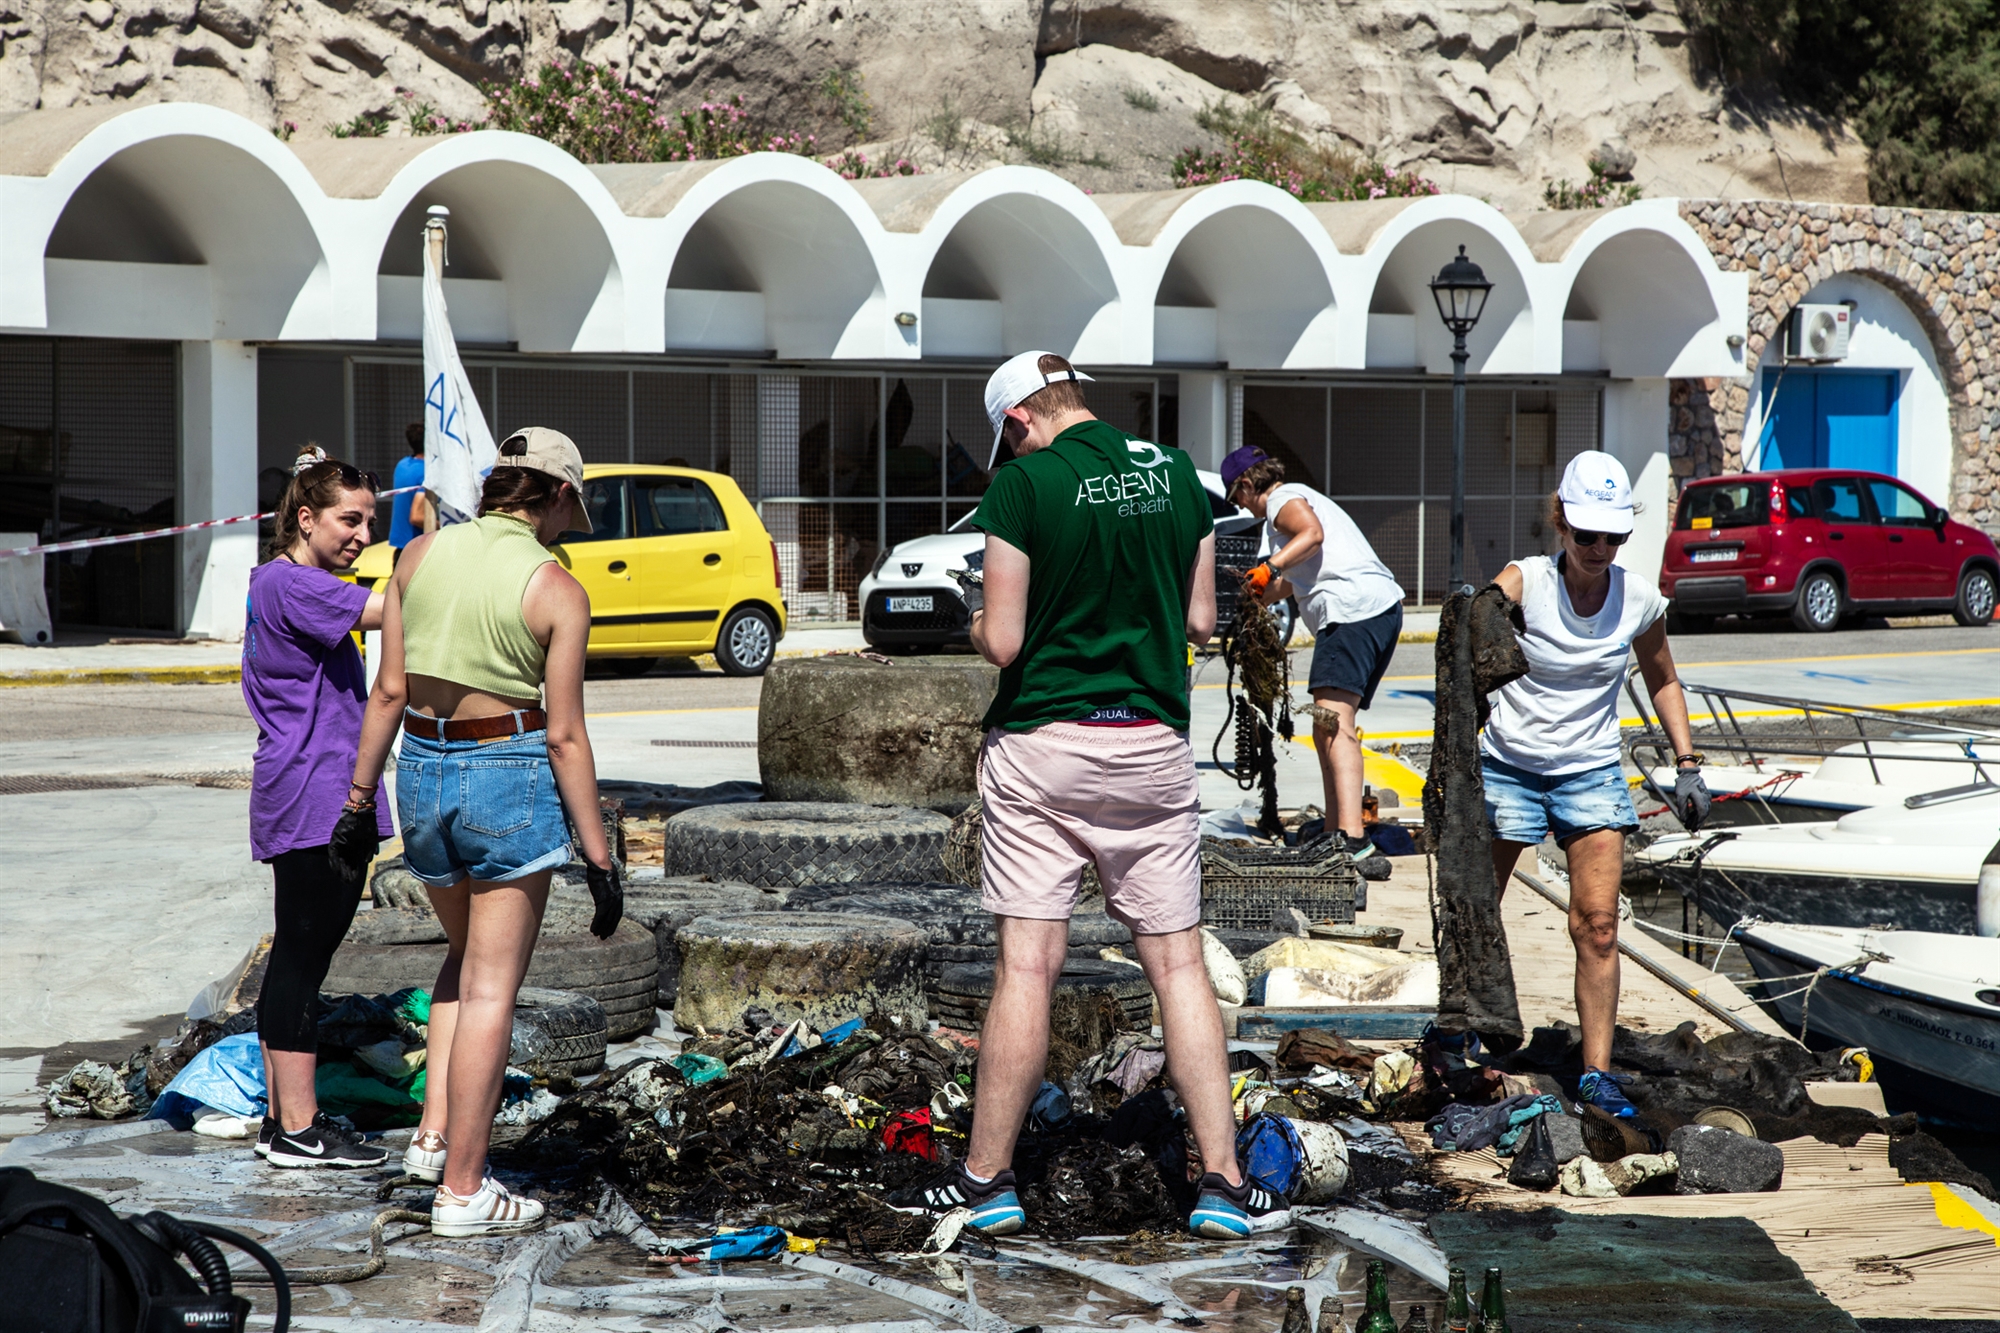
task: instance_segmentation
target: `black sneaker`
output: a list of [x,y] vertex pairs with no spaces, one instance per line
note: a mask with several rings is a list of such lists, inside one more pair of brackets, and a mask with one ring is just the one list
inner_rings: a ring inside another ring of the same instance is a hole
[[987,1235],[1008,1235],[1019,1231],[1025,1226],[1025,1214],[1017,1195],[1015,1173],[1005,1169],[983,1186],[972,1181],[960,1163],[930,1183],[892,1192],[887,1200],[891,1207],[906,1213],[940,1216],[959,1208],[966,1208],[972,1213],[970,1225]]
[[1190,1230],[1198,1235],[1215,1239],[1241,1239],[1255,1233],[1284,1229],[1290,1224],[1291,1210],[1283,1199],[1249,1180],[1247,1176],[1236,1186],[1230,1186],[1220,1174],[1211,1172],[1204,1175],[1199,1186],[1199,1196],[1189,1220]]
[[321,1111],[307,1128],[294,1132],[279,1131],[273,1138],[266,1160],[274,1167],[295,1168],[357,1169],[381,1166],[387,1159],[387,1151],[365,1144],[356,1136],[338,1127]]
[[267,1115],[262,1120],[259,1133],[253,1150],[258,1157],[268,1158],[273,1140],[279,1132],[279,1123],[274,1117]]

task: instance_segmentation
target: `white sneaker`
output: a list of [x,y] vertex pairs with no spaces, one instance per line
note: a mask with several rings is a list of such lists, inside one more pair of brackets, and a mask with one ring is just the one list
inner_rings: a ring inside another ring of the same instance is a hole
[[441,1182],[447,1158],[446,1143],[443,1135],[436,1131],[420,1131],[414,1135],[404,1155],[403,1166],[406,1174],[416,1179],[435,1184]]
[[489,1176],[483,1182],[480,1190],[468,1199],[461,1199],[441,1185],[436,1192],[432,1212],[432,1235],[442,1238],[460,1238],[523,1233],[538,1230],[543,1225],[545,1208],[540,1202],[511,1195],[498,1181]]

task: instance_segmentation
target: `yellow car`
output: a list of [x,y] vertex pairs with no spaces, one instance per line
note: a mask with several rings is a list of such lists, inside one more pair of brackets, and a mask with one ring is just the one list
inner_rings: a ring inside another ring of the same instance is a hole
[[[740,676],[761,675],[771,662],[786,622],[776,545],[735,482],[727,475],[678,467],[610,464],[585,467],[585,498],[595,530],[589,535],[570,532],[553,552],[588,592],[593,613],[588,657],[607,660],[619,674],[641,675],[663,656],[683,657],[712,652],[724,673]],[[365,549],[350,574],[358,584],[372,588],[391,572],[392,551],[385,541]]]

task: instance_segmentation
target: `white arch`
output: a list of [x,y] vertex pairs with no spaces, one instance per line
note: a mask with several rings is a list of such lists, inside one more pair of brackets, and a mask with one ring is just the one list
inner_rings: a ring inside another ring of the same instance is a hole
[[1041,347],[1087,363],[1126,362],[1133,340],[1125,322],[1138,307],[1128,299],[1120,242],[1107,217],[1077,187],[1053,174],[1026,167],[997,167],[922,190],[874,191],[874,202],[897,202],[896,225],[918,231],[901,255],[924,313],[918,340],[926,355],[992,357]]
[[[1504,216],[1485,202],[1461,196],[1430,196],[1409,201],[1372,232],[1367,249],[1350,271],[1360,302],[1349,309],[1368,311],[1365,366],[1406,369],[1416,366],[1431,374],[1449,374],[1452,339],[1439,317],[1428,284],[1462,245],[1493,284],[1481,319],[1468,338],[1468,373],[1515,374],[1556,369],[1537,356],[1536,327],[1541,294],[1540,268],[1518,231]],[[1370,210],[1372,215],[1388,212],[1376,204],[1326,204],[1311,209],[1333,235],[1341,210]]]
[[848,183],[818,161],[792,154],[759,153],[720,162],[597,169],[636,216],[663,219],[647,242],[663,263],[659,293],[635,293],[635,298],[663,311],[663,346],[743,351],[770,349],[781,357],[836,358],[902,355],[902,340],[885,305],[878,219]]
[[[1655,200],[1593,213],[1542,215],[1526,225],[1537,250],[1553,265],[1551,309],[1563,310],[1561,368],[1568,370],[1600,370],[1618,378],[1729,376],[1743,373],[1741,342],[1747,319],[1748,274],[1722,274],[1709,251],[1670,200]],[[1740,338],[1736,349],[1727,345],[1730,334]]]
[[1126,244],[1133,292],[1147,298],[1153,318],[1147,361],[1225,363],[1232,369],[1308,368],[1336,365],[1339,314],[1330,272],[1340,259],[1327,233],[1292,195],[1262,182],[1236,181],[1172,194],[1113,196],[1098,199]]
[[322,337],[332,295],[332,266],[322,221],[323,194],[298,159],[270,134],[236,114],[194,103],[139,107],[111,117],[56,117],[29,151],[4,164],[11,178],[0,194],[0,325],[87,336],[128,336],[241,340]]
[[[468,341],[491,341],[504,312],[504,331],[523,351],[619,351],[629,344],[624,282],[627,221],[603,183],[573,157],[541,139],[495,130],[445,137],[410,154],[401,141],[376,141],[406,160],[365,208],[366,224],[358,228],[345,256],[359,287],[388,294],[391,306],[376,312],[376,326],[409,318],[410,282],[420,274],[421,219],[429,206],[440,203],[451,209],[451,233],[475,278],[453,278],[454,325]],[[462,283],[494,283],[482,291]],[[406,245],[407,260],[390,249]]]

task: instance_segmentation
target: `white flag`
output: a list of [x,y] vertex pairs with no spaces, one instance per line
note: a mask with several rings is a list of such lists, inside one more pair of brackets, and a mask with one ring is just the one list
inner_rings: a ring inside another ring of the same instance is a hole
[[440,526],[468,521],[476,517],[481,489],[497,458],[497,448],[460,362],[429,234],[429,225],[444,226],[436,219],[426,227],[423,288],[423,355],[425,382],[425,488],[435,498]]

